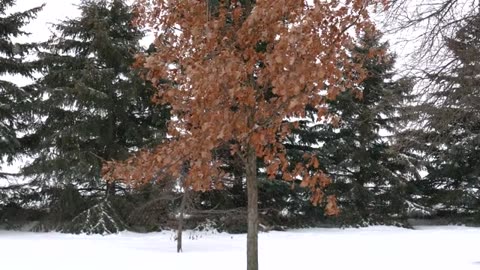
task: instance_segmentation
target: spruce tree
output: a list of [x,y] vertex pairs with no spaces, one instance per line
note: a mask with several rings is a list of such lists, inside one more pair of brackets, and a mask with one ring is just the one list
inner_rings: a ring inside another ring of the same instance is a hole
[[[330,121],[321,121],[312,114],[303,124],[289,143],[290,157],[299,160],[304,153],[316,153],[320,162],[320,168],[329,175],[333,183],[327,191],[337,195],[341,210],[339,221],[344,225],[361,225],[380,224],[401,222],[405,220],[409,197],[407,191],[411,180],[418,177],[412,158],[397,151],[392,145],[394,132],[400,117],[399,107],[408,96],[411,86],[408,80],[393,80],[394,56],[388,52],[388,44],[381,41],[381,34],[377,32],[364,35],[353,50],[363,56],[351,60],[362,64],[368,74],[366,79],[355,89],[348,89],[329,102],[327,106],[331,116]],[[384,52],[373,58],[366,57],[373,52]]]
[[[0,0],[0,76],[9,75],[20,75],[31,79],[34,68],[34,63],[26,60],[26,58],[37,46],[37,44],[31,43],[17,43],[13,39],[29,34],[21,29],[33,19],[42,7],[35,8],[19,12],[9,13],[7,10],[15,5],[16,0]],[[29,87],[20,87],[14,82],[8,81],[2,78],[0,82],[0,165],[5,161],[12,162],[21,147],[21,133],[26,131],[29,118],[29,107],[31,106],[32,94]],[[0,177],[5,176],[2,172]]]
[[478,191],[480,187],[480,90],[480,27],[480,14],[471,18],[456,32],[455,36],[445,40],[445,44],[452,56],[453,68],[429,76],[433,83],[423,104],[417,106],[416,110],[420,117],[418,122],[422,124],[419,129],[406,132],[407,138],[417,142],[410,145],[410,150],[423,153],[428,161],[427,169],[428,175],[417,185],[424,195],[424,202],[437,209],[440,216],[444,216],[454,221],[471,221],[476,217],[476,222],[480,222],[480,195]]
[[[143,32],[131,24],[133,16],[132,10],[123,0],[101,1],[83,0],[80,5],[81,14],[79,18],[66,20],[54,26],[55,32],[51,39],[46,43],[40,57],[45,64],[42,70],[44,77],[38,81],[37,87],[41,93],[36,103],[36,113],[42,120],[35,128],[36,132],[30,138],[37,143],[31,150],[36,159],[23,169],[24,173],[34,178],[40,183],[58,185],[74,185],[90,194],[96,194],[105,197],[99,191],[109,196],[115,195],[115,182],[111,182],[107,185],[101,178],[101,164],[108,160],[122,160],[129,156],[130,152],[157,142],[163,138],[166,113],[165,107],[152,104],[153,87],[142,79],[142,71],[132,68],[135,62],[135,53],[142,51],[138,41],[143,37]],[[96,206],[86,211],[104,208]],[[78,229],[79,225],[65,227]],[[109,231],[115,231],[114,225]],[[85,226],[87,231],[91,224]]]

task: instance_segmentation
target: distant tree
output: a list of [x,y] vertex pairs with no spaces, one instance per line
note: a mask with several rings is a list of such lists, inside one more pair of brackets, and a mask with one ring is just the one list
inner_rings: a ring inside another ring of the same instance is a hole
[[480,77],[480,15],[478,14],[466,21],[453,37],[445,39],[445,44],[452,56],[452,69],[440,73],[428,74],[431,81],[429,92],[424,102],[414,108],[418,118],[416,119],[418,124],[404,133],[404,145],[412,152],[422,153],[427,161],[426,167],[428,174],[419,184],[419,188],[424,194],[424,202],[435,207],[439,212],[455,218],[464,215],[471,218],[475,215],[480,223],[480,179]]
[[[20,43],[15,41],[16,38],[28,35],[22,28],[34,19],[39,11],[41,11],[42,6],[18,12],[11,12],[9,9],[15,6],[16,1],[12,0],[0,0],[0,120],[0,167],[11,163],[22,153],[26,143],[22,140],[25,133],[28,132],[29,125],[32,115],[29,113],[33,98],[32,88],[28,86],[20,86],[16,83],[4,77],[7,76],[22,76],[32,80],[35,67],[35,62],[27,59],[39,46],[34,43]],[[17,203],[13,199],[19,197],[23,186],[19,185],[8,185],[0,187],[0,223],[10,223],[26,217],[26,213],[22,211],[21,206]],[[0,182],[13,177],[17,177],[19,175],[0,171]]]
[[[123,0],[102,1],[84,0],[79,6],[81,13],[80,18],[70,19],[54,25],[55,32],[50,40],[43,45],[43,50],[39,56],[44,65],[41,71],[44,76],[36,82],[40,93],[34,105],[34,112],[41,121],[33,126],[35,132],[29,137],[35,144],[31,150],[31,155],[36,158],[23,169],[24,174],[43,184],[58,186],[72,184],[91,195],[96,194],[102,197],[115,195],[116,185],[113,180],[105,187],[105,182],[101,180],[101,166],[104,161],[113,159],[120,160],[127,158],[132,152],[149,145],[156,144],[164,138],[167,113],[164,106],[152,104],[153,87],[142,79],[143,70],[134,68],[136,53],[142,50],[138,41],[144,36],[137,26],[132,25],[133,11]],[[110,209],[110,205],[104,204],[104,209]],[[105,191],[107,195],[98,194]],[[79,226],[69,226],[74,229]]]
[[390,1],[390,7],[386,11],[385,21],[384,23],[389,32],[396,33],[396,39],[404,44],[415,44],[412,54],[411,62],[405,63],[409,68],[415,71],[415,76],[423,76],[419,71],[426,69],[430,72],[437,72],[449,68],[450,62],[448,56],[448,50],[444,45],[444,38],[453,36],[457,29],[476,16],[480,7],[480,1],[476,0],[422,0],[418,1],[398,0]]
[[[419,180],[415,158],[399,152],[393,146],[393,136],[402,117],[401,108],[410,97],[412,85],[408,80],[400,79],[393,80],[395,57],[388,50],[388,44],[381,41],[381,32],[371,32],[364,35],[353,49],[355,57],[352,61],[361,63],[368,75],[358,88],[340,93],[335,99],[328,102],[328,112],[334,116],[330,123],[316,121],[315,114],[297,130],[287,146],[290,153],[298,159],[305,153],[316,154],[319,160],[322,170],[330,176],[333,182],[328,191],[337,194],[342,212],[339,219],[347,225],[364,225],[405,221],[408,204],[407,186],[411,185],[412,180]],[[368,55],[373,53],[377,56],[369,58]]]
[[[160,34],[156,39],[157,53],[145,58],[145,67],[150,70],[148,78],[155,84],[162,77],[176,83],[159,85],[155,99],[159,104],[171,104],[173,117],[169,130],[172,140],[152,151],[142,151],[126,163],[107,163],[104,173],[106,179],[122,178],[136,182],[150,182],[162,169],[177,177],[184,160],[190,161],[190,169],[186,180],[196,191],[220,187],[224,174],[219,163],[212,159],[212,151],[226,142],[232,143],[231,152],[241,158],[244,165],[248,198],[247,270],[258,269],[258,214],[257,157],[264,160],[269,177],[274,178],[280,170],[283,180],[302,179],[302,184],[312,191],[312,202],[316,204],[328,200],[327,213],[336,215],[337,211],[334,197],[326,199],[323,195],[323,189],[331,182],[320,170],[310,172],[309,168],[319,168],[318,160],[313,156],[308,156],[291,171],[289,162],[282,143],[295,125],[293,119],[304,116],[307,103],[318,112],[319,117],[323,117],[325,98],[318,93],[326,88],[331,99],[344,89],[354,87],[365,77],[362,68],[349,60],[347,47],[352,44],[352,34],[354,30],[361,32],[373,28],[369,18],[369,5],[364,1],[356,0],[343,3],[336,1],[315,1],[314,5],[306,1],[289,0],[281,1],[152,1],[141,0],[137,2],[138,13],[137,24],[153,26]],[[285,118],[291,118],[293,122],[284,122]]]
[[[21,29],[31,21],[43,7],[39,7],[19,12],[8,13],[8,9],[14,6],[16,1],[12,0],[0,0],[0,76],[9,75],[20,75],[31,79],[35,68],[34,63],[26,59],[30,52],[36,49],[38,45],[34,43],[20,43],[14,42],[14,38],[29,34]],[[20,143],[21,132],[25,132],[28,127],[27,125],[30,115],[28,112],[32,102],[32,94],[29,87],[21,87],[14,83],[1,78],[0,86],[0,164],[4,164],[5,158],[7,162],[12,162],[15,156],[20,151],[21,141]],[[4,177],[5,173],[0,173],[0,177]]]

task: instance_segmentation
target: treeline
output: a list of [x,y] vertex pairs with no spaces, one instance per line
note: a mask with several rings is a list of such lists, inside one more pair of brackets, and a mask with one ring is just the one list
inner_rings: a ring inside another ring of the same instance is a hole
[[[35,83],[22,87],[7,81],[0,80],[0,154],[4,164],[28,157],[28,161],[17,175],[1,173],[0,200],[0,227],[7,229],[26,229],[36,231],[58,231],[70,233],[113,233],[121,230],[152,231],[177,227],[179,219],[186,219],[183,227],[200,230],[210,228],[236,233],[246,231],[247,200],[243,162],[232,154],[229,145],[216,149],[212,154],[226,173],[221,184],[202,192],[183,188],[182,180],[163,173],[160,167],[156,177],[144,185],[128,185],[121,179],[110,181],[102,180],[102,165],[107,161],[124,160],[140,149],[149,149],[169,139],[166,126],[171,117],[169,104],[157,105],[151,100],[160,85],[176,83],[166,80],[153,83],[144,79],[147,72],[138,62],[136,56],[154,53],[157,47],[142,48],[139,43],[146,33],[134,24],[134,10],[122,0],[81,1],[81,17],[66,20],[54,25],[54,32],[46,42],[19,44],[11,40],[24,33],[21,28],[33,20],[42,7],[11,14],[7,11],[15,4],[13,0],[0,0],[0,74],[19,74],[33,79]],[[444,44],[450,53],[454,67],[436,72],[424,72],[429,81],[428,91],[420,91],[414,78],[395,73],[395,56],[378,31],[360,36],[351,48],[351,62],[362,65],[368,75],[361,85],[346,89],[325,104],[328,115],[319,118],[314,108],[305,107],[305,117],[284,143],[291,164],[302,162],[305,155],[314,155],[318,160],[318,168],[332,181],[324,193],[336,196],[340,212],[337,216],[327,217],[323,208],[311,205],[311,192],[298,181],[284,182],[281,175],[273,179],[267,179],[267,167],[258,159],[260,224],[263,229],[277,229],[312,226],[365,226],[379,224],[410,226],[409,218],[440,219],[452,223],[478,224],[480,220],[480,76],[480,15],[465,19],[454,35],[445,39]]]

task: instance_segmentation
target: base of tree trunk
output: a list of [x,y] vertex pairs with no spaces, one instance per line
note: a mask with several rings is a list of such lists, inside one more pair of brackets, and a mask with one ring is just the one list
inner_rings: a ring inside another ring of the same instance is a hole
[[257,176],[256,155],[255,150],[250,146],[247,151],[246,166],[246,173],[247,191],[248,203],[247,222],[248,226],[247,239],[247,270],[258,270],[258,201],[258,187]]

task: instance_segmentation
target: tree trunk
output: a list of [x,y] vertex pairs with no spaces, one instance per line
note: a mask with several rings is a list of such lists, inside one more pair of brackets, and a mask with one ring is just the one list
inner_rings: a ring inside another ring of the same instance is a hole
[[186,186],[184,189],[184,195],[183,195],[180,207],[180,211],[179,215],[177,231],[177,253],[179,253],[183,251],[182,248],[182,238],[184,219],[184,213],[186,208],[186,204],[188,199],[188,189]]
[[106,198],[108,198],[112,196],[115,196],[116,194],[116,185],[115,181],[109,181],[108,183],[107,181],[106,188]]
[[257,177],[256,158],[256,154],[255,150],[252,146],[248,146],[246,154],[246,178],[247,184],[248,206],[248,213],[247,220],[248,224],[247,243],[247,270],[258,270],[258,188]]

